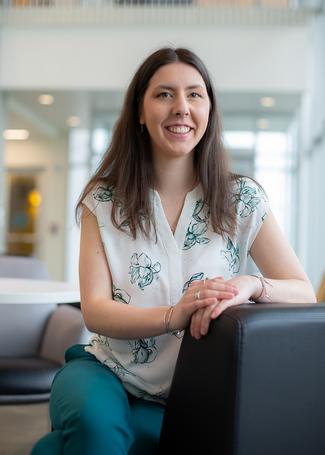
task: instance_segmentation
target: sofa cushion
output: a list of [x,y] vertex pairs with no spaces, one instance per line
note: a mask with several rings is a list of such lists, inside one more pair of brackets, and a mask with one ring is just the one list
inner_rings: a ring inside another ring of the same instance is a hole
[[49,393],[50,391],[52,382],[56,373],[60,369],[61,365],[55,362],[37,358],[0,358],[0,395],[17,395],[32,394]]

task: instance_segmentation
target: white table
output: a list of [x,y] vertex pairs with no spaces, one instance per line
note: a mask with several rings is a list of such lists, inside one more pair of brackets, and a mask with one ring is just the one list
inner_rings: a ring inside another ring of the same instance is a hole
[[77,285],[62,281],[48,280],[20,279],[16,278],[0,278],[0,304],[49,304],[72,303],[80,301],[80,294]]

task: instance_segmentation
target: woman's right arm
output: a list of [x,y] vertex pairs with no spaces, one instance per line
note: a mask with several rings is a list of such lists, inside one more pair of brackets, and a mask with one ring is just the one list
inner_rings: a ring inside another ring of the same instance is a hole
[[[152,337],[166,333],[165,317],[168,306],[151,307],[141,308],[112,300],[112,280],[96,218],[87,207],[83,206],[81,221],[81,235],[79,269],[81,304],[81,310],[87,327],[90,331],[118,339],[131,339]],[[198,309],[216,303],[217,299],[233,297],[233,286],[225,284],[214,284],[213,280],[209,280],[209,284],[205,286],[199,300],[195,299],[195,292],[200,283],[196,283],[188,289],[174,309],[170,326],[172,330],[182,330],[188,325],[191,315]]]

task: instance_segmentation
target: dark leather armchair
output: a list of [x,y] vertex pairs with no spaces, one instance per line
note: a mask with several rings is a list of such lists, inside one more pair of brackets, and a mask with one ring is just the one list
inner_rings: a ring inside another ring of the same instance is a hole
[[162,429],[159,454],[187,453],[229,455],[325,455],[325,304],[278,304],[238,305],[229,309],[218,319],[213,322],[207,336],[197,341],[186,331],[178,358]]

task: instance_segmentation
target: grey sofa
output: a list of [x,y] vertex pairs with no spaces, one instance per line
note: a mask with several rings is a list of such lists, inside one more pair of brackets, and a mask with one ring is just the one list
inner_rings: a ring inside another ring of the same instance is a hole
[[[84,324],[80,309],[69,305],[37,304],[20,305],[16,304],[0,304],[0,404],[31,403],[45,401],[49,399],[51,383],[56,373],[64,363],[64,352],[71,345],[77,343],[86,343],[90,335]],[[0,256],[0,277],[20,278],[49,279],[49,275],[45,264],[35,258],[4,256]]]

